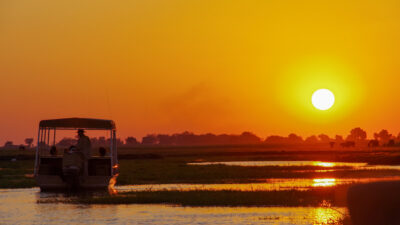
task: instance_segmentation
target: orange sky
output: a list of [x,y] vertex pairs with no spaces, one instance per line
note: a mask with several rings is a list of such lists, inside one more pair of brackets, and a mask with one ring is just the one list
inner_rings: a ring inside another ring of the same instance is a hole
[[[121,137],[129,135],[140,137],[148,133],[170,133],[188,130],[198,133],[236,133],[251,131],[262,137],[273,134],[286,135],[291,132],[306,136],[312,134],[345,134],[356,125],[365,128],[370,134],[384,128],[396,134],[400,131],[400,108],[396,101],[399,96],[400,48],[400,2],[396,0],[330,1],[309,0],[303,1],[261,1],[257,0],[241,1],[224,0],[214,1],[155,0],[143,1],[55,1],[51,0],[27,1],[0,1],[0,145],[9,139],[21,144],[25,137],[36,137],[38,120],[65,117],[83,117],[110,118],[115,120]],[[311,95],[317,88],[330,88],[336,96],[336,104],[329,111],[319,111],[311,106]]]

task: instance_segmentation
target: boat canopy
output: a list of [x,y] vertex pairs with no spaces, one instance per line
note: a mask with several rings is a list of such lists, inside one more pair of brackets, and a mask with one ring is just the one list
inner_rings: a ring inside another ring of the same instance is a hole
[[114,121],[110,120],[97,119],[87,118],[63,118],[65,119],[60,119],[44,120],[40,121],[39,126],[40,128],[67,129],[86,129],[103,130],[101,129],[113,130],[115,129],[115,125]]

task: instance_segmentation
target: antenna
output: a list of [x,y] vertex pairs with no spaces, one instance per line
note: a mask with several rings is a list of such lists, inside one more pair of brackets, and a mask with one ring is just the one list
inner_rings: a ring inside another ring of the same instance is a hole
[[108,87],[106,87],[105,90],[106,94],[106,98],[108,110],[108,115],[111,120],[112,117],[110,102],[109,95]]

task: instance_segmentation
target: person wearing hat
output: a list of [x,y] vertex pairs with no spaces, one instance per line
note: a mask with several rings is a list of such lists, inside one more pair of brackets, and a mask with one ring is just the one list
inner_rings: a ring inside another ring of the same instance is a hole
[[84,175],[88,176],[88,160],[91,156],[91,143],[89,137],[84,134],[84,130],[83,129],[79,129],[78,132],[78,141],[77,146],[78,150],[82,152],[84,156]]

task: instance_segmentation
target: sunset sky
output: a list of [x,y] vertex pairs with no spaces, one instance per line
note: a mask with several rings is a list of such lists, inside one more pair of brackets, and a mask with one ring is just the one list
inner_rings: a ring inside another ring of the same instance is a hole
[[[121,138],[131,135],[140,138],[149,133],[173,133],[187,130],[197,133],[236,133],[251,131],[263,138],[271,134],[286,135],[293,132],[303,136],[324,133],[330,135],[347,134],[351,128],[359,126],[367,130],[369,135],[384,128],[397,135],[400,122],[400,106],[397,102],[400,95],[400,0],[329,1],[311,0],[300,1],[278,0],[265,1],[203,0],[91,1],[22,1],[0,1],[0,146],[8,139],[21,144],[25,137],[36,137],[38,122],[43,119],[74,117],[107,118],[115,120]],[[335,105],[327,111],[316,110],[311,103],[311,93],[320,88],[330,89],[335,95]]]

